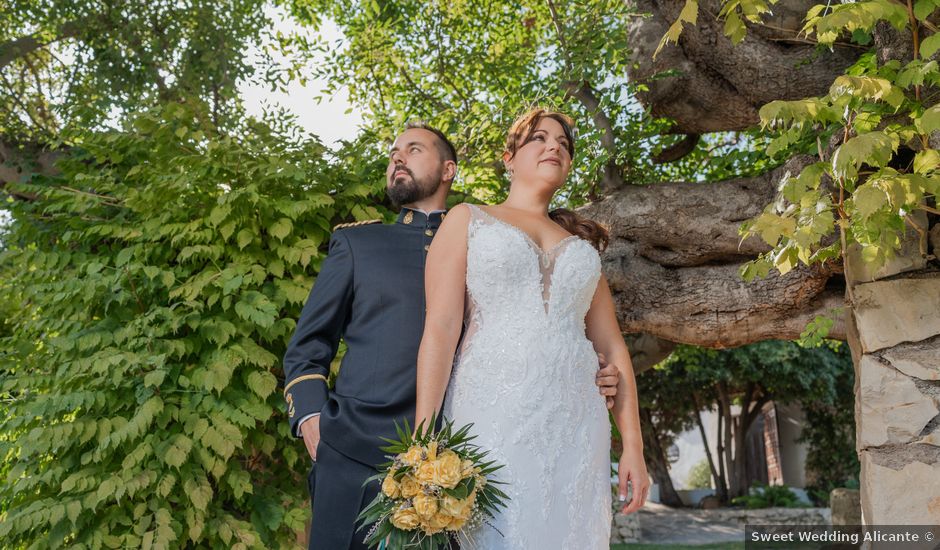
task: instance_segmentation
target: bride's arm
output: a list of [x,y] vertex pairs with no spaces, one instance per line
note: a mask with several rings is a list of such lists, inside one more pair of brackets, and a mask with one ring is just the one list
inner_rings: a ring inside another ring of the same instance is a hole
[[448,212],[430,247],[426,261],[425,274],[426,314],[424,330],[417,359],[417,385],[415,427],[423,421],[427,422],[434,413],[438,412],[442,404],[463,322],[466,278],[467,250],[467,229],[470,217],[469,206],[459,205]]
[[619,469],[621,501],[626,496],[626,480],[632,481],[634,495],[630,502],[623,508],[623,513],[631,513],[637,510],[645,501],[650,482],[643,457],[643,448],[635,377],[629,351],[625,343],[618,323],[611,293],[605,276],[601,275],[586,320],[587,337],[591,340],[597,352],[605,355],[610,363],[617,366],[620,372],[620,380],[614,402],[612,413],[623,440],[623,452]]

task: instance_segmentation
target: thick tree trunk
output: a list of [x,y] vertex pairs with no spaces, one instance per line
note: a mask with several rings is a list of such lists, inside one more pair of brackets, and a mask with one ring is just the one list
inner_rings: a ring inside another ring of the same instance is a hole
[[728,498],[727,491],[727,485],[722,472],[721,475],[716,468],[715,461],[709,446],[707,434],[702,419],[700,409],[700,401],[693,392],[692,397],[695,403],[695,419],[702,439],[707,461],[715,487],[716,495],[721,503],[727,502]]
[[728,497],[733,498],[738,495],[735,483],[734,441],[733,433],[734,429],[734,420],[731,411],[731,406],[730,399],[722,384],[719,384],[719,413],[722,418],[722,425],[719,429],[722,445],[719,452],[719,459],[724,464],[725,474],[725,479],[728,484]]
[[731,474],[732,481],[729,488],[729,498],[734,498],[747,495],[749,489],[747,481],[747,473],[748,459],[746,451],[746,444],[747,428],[744,424],[744,419],[740,416],[735,419],[733,432],[734,454],[732,462],[733,466],[733,470]]
[[[740,130],[758,123],[757,112],[763,104],[776,99],[795,99],[825,94],[833,80],[865,51],[853,45],[836,44],[831,52],[819,56],[815,44],[797,35],[807,10],[817,2],[813,0],[785,0],[777,3],[763,25],[747,24],[748,34],[740,44],[734,45],[722,33],[723,23],[715,17],[721,7],[719,0],[700,0],[698,11],[698,25],[684,25],[678,44],[665,45],[654,60],[651,56],[671,23],[677,19],[686,0],[631,0],[638,10],[653,14],[648,18],[635,18],[630,31],[631,59],[635,64],[630,73],[631,81],[646,83],[650,90],[640,95],[641,101],[650,106],[653,115],[674,118],[677,123],[673,132],[696,134],[718,131]],[[655,74],[676,69],[679,74],[664,78],[651,79]]]
[[649,473],[654,482],[659,485],[660,503],[673,507],[682,507],[682,502],[675,489],[670,475],[668,459],[665,451],[662,447],[651,413],[647,408],[640,409],[641,419],[646,428],[642,430],[644,437],[644,449]]

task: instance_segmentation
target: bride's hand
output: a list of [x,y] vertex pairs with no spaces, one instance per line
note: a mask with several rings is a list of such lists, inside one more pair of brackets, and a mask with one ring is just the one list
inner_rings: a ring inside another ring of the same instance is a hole
[[[643,456],[642,449],[633,449],[625,447],[618,466],[619,491],[619,501],[624,504],[621,510],[621,514],[630,514],[640,509],[646,501],[650,486],[650,480]],[[632,496],[629,502],[626,501],[628,480],[632,488]]]

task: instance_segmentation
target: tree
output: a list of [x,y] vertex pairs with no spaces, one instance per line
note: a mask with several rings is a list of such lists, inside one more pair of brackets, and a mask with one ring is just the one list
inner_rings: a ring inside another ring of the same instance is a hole
[[[837,392],[844,387],[838,381],[846,379],[851,372],[851,358],[846,345],[833,343],[817,347],[804,347],[792,342],[780,341],[766,341],[732,349],[716,350],[684,345],[677,348],[667,360],[639,376],[639,386],[644,404],[653,420],[651,424],[668,440],[697,424],[705,443],[706,455],[719,499],[726,503],[736,497],[748,494],[746,437],[750,428],[760,415],[765,404],[772,402],[783,404],[794,403],[811,410],[840,401]],[[718,412],[717,433],[707,434],[699,412],[713,408]],[[717,456],[713,456],[708,445],[709,440],[716,443]],[[740,407],[740,413],[733,414],[732,405]]]
[[669,369],[655,367],[645,371],[637,376],[637,389],[639,400],[641,424],[644,448],[644,456],[651,478],[659,486],[660,500],[663,504],[680,508],[683,504],[672,482],[667,452],[679,435],[695,426],[696,402],[689,397],[695,388],[688,384],[686,380],[673,376]]

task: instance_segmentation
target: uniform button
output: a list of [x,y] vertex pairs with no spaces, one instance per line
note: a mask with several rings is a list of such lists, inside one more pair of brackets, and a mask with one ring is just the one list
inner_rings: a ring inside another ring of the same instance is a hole
[[434,235],[433,231],[429,229],[426,229],[425,231],[425,235],[430,237]]
[[426,252],[429,251],[429,245],[425,245],[424,248],[424,249]]

